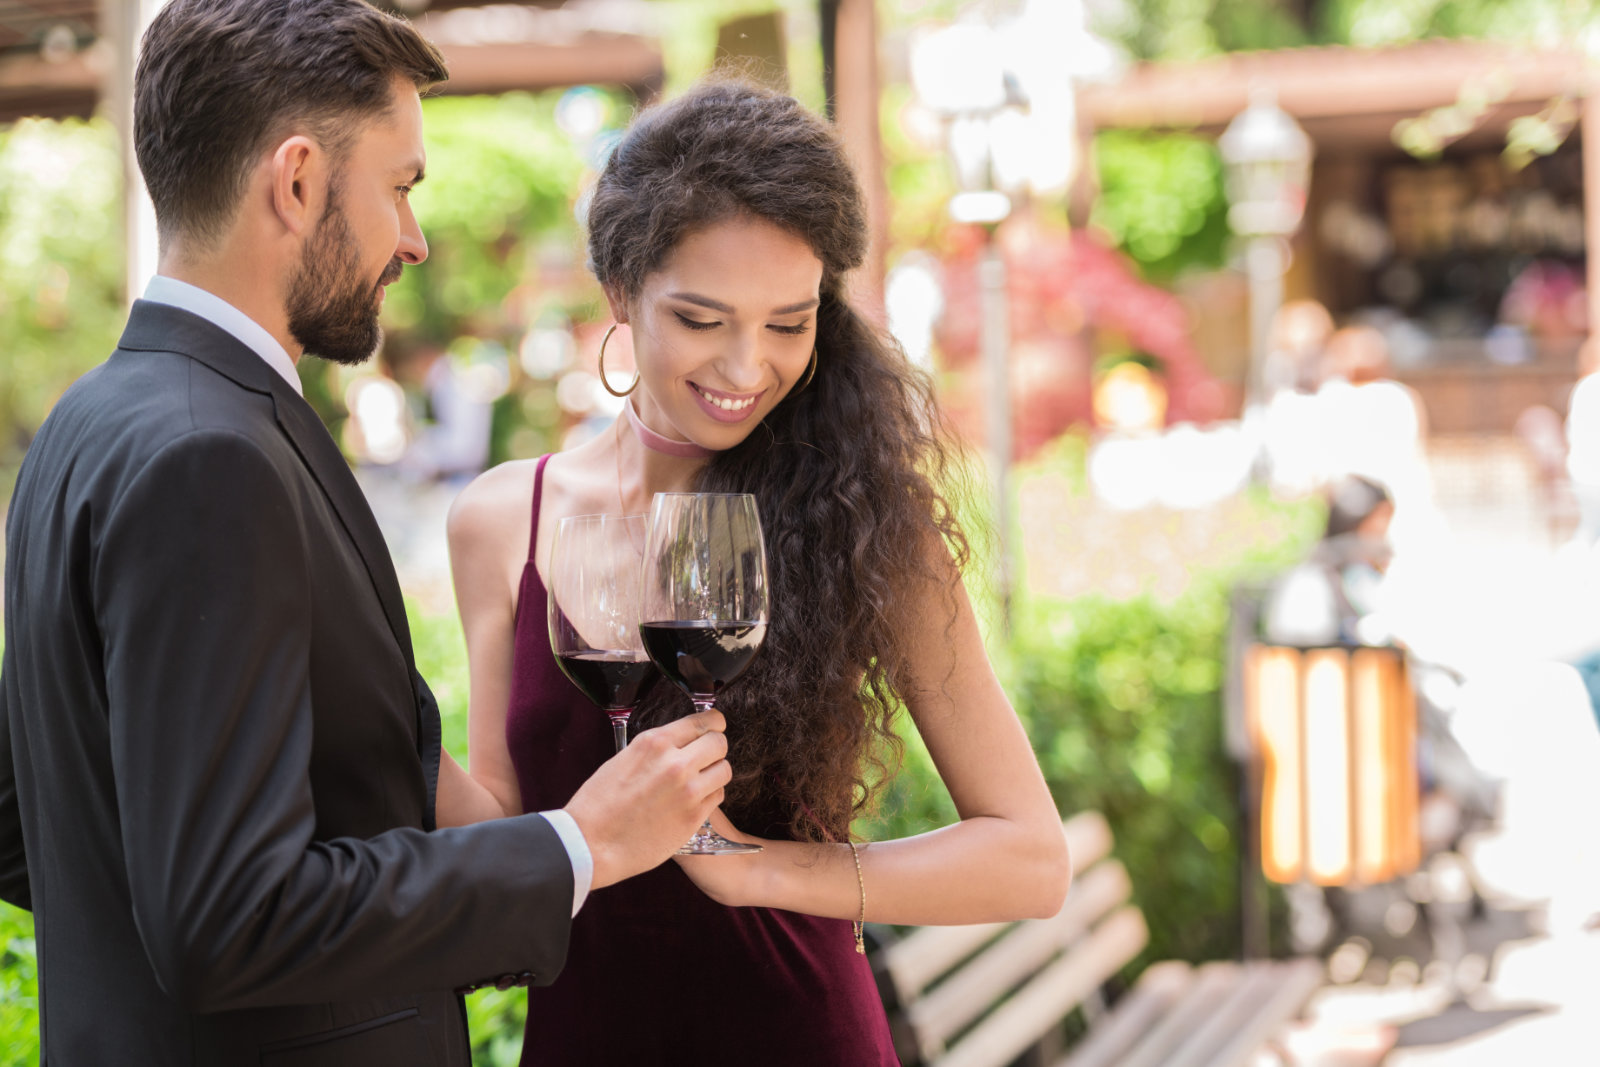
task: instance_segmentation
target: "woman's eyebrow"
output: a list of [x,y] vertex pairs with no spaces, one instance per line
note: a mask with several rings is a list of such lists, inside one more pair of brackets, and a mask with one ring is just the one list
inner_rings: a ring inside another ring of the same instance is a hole
[[[733,314],[736,310],[729,305],[706,296],[685,292],[668,293],[669,298],[692,303],[723,314]],[[809,310],[819,306],[819,298],[810,299],[772,309],[771,314],[776,315],[791,314]]]

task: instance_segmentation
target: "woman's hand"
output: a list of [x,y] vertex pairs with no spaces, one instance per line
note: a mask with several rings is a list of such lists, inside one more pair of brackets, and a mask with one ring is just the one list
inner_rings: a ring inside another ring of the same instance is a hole
[[763,903],[760,887],[765,878],[772,851],[773,843],[742,833],[734,827],[719,807],[712,812],[711,821],[714,829],[730,841],[762,844],[766,850],[760,853],[725,856],[694,856],[674,855],[674,859],[698,888],[714,901],[725,906],[745,906]]

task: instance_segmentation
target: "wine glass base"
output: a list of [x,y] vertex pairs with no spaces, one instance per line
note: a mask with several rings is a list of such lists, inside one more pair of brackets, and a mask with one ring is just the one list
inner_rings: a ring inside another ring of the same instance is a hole
[[755,853],[763,851],[762,845],[731,841],[705,826],[695,834],[684,846],[677,850],[678,855],[722,855]]

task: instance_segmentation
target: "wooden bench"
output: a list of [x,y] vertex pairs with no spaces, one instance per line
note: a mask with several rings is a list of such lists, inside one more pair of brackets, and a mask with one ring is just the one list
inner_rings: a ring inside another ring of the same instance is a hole
[[[1113,835],[1101,814],[1086,811],[1063,823],[1077,876],[1062,908],[1053,918],[1012,923],[920,928],[896,939],[884,933],[876,964],[906,1067],[1004,1067],[1034,1049],[1034,1062],[1057,1067],[1222,1067],[1243,1064],[1297,1014],[1322,980],[1322,965],[1315,959],[1188,964],[1170,960],[1149,966],[1134,987],[1108,1011],[1102,1005],[1100,988],[1143,949],[1149,937],[1141,911],[1128,901],[1132,886],[1125,868],[1110,856]],[[1062,1056],[1049,1060],[1062,1019],[1081,1006],[1089,1020],[1087,1034]]]

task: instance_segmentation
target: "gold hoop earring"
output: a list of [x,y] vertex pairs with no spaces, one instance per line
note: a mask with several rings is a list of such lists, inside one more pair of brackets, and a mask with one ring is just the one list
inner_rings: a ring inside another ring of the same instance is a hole
[[613,323],[605,333],[597,360],[600,382],[607,392],[618,398],[626,398],[636,389],[640,381],[640,374],[636,366],[635,376],[629,387],[623,391],[618,391],[611,387],[607,379],[604,364],[606,346],[620,323]]
[[814,346],[808,366],[806,374],[804,378],[795,390],[797,393],[802,391],[810,385],[815,375],[818,363],[818,351]]

